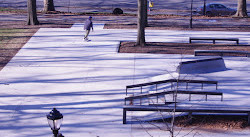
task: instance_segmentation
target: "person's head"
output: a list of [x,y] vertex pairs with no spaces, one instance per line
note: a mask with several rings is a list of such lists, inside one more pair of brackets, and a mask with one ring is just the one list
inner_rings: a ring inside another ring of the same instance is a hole
[[89,16],[89,20],[93,19],[92,18],[92,16]]

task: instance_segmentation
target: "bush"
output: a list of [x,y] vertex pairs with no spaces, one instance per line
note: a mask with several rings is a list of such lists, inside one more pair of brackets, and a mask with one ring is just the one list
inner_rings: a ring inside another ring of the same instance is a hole
[[113,11],[113,14],[123,14],[123,10],[119,8],[115,8]]

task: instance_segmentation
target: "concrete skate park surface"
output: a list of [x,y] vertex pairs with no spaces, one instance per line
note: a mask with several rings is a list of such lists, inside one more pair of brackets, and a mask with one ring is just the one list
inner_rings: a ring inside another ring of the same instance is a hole
[[[76,0],[57,0],[53,2],[57,11],[72,12],[112,12],[113,9],[117,7],[123,9],[125,13],[129,13],[131,12],[136,13],[137,9],[137,1],[135,0],[94,0],[96,1],[86,0],[82,1]],[[152,0],[154,3],[154,7],[152,12],[153,14],[155,9],[155,14],[159,14],[163,13],[170,14],[179,14],[184,10],[190,10],[190,0],[168,0],[170,1],[162,0]],[[14,1],[4,0],[0,0],[0,7],[11,7],[15,8],[26,9],[27,1],[25,0],[18,0]],[[207,3],[221,3],[231,8],[237,9],[237,1],[233,0],[219,0],[215,1],[207,1]],[[203,1],[194,1],[193,5],[194,9],[195,9],[203,5]],[[38,10],[42,10],[43,6],[43,0],[36,0],[37,2],[37,8]],[[246,3],[249,5],[246,7],[250,7],[250,3]]]
[[[187,79],[214,80],[219,82],[219,91],[223,92],[224,97],[224,101],[212,100],[209,102],[199,102],[200,105],[204,104],[223,105],[235,107],[240,106],[250,107],[249,93],[250,89],[249,85],[250,79],[249,75],[250,69],[250,63],[249,58],[243,57],[223,57],[227,70],[223,71],[199,74],[186,74],[180,75],[176,73],[176,68],[181,61],[187,61],[207,58],[209,57],[196,57],[191,55],[145,54],[135,54],[117,53],[117,48],[120,41],[135,41],[137,36],[137,30],[112,30],[103,29],[104,24],[94,24],[95,31],[90,33],[90,42],[84,42],[82,28],[84,24],[78,23],[69,28],[41,28],[7,65],[0,73],[0,135],[6,137],[24,137],[33,136],[46,137],[53,136],[46,119],[46,115],[55,107],[64,115],[64,120],[60,130],[66,137],[77,137],[81,136],[88,137],[129,137],[148,136],[148,132],[154,136],[168,136],[168,132],[161,130],[149,124],[145,124],[147,131],[138,123],[122,125],[122,108],[125,95],[125,87],[128,85],[145,82],[179,77]],[[146,40],[154,42],[188,42],[190,36],[207,35],[230,37],[238,37],[244,44],[250,44],[250,37],[248,32],[224,32],[210,31],[206,32],[188,31],[152,30],[146,30]],[[213,136],[218,137],[225,136],[244,137],[250,134],[249,130],[215,132],[200,130],[198,129],[191,133],[199,132],[203,137]],[[183,128],[179,135],[186,135],[191,130]],[[128,114],[128,118],[132,118],[136,114],[132,112]],[[206,90],[214,90],[214,87],[211,89],[207,86]]]

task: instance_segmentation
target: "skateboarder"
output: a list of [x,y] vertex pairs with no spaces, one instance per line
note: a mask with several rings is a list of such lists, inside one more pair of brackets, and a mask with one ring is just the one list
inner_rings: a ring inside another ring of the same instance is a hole
[[94,31],[93,28],[92,18],[90,15],[89,17],[85,22],[84,26],[84,30],[86,30],[86,35],[85,33],[84,40],[87,41],[88,41],[88,36],[90,32],[90,31],[92,27],[92,31]]

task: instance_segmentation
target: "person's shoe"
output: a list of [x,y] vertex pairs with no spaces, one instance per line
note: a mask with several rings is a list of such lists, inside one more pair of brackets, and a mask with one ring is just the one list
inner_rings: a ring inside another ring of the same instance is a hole
[[87,38],[83,38],[85,39],[83,40],[88,42],[90,40]]

